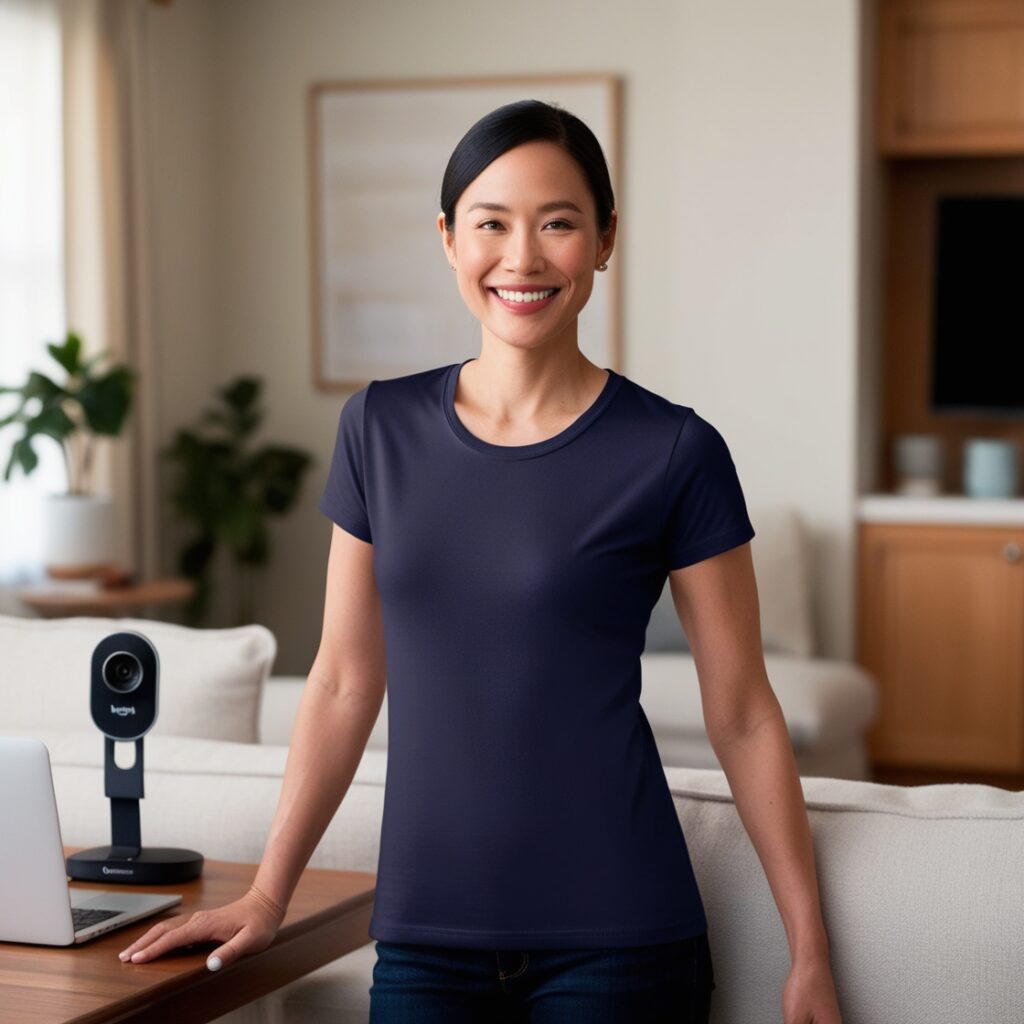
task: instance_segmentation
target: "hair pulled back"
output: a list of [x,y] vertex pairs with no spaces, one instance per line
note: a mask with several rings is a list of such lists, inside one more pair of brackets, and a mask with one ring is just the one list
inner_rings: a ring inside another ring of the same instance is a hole
[[531,141],[550,141],[559,145],[577,162],[584,174],[595,202],[598,228],[602,234],[608,230],[614,205],[614,197],[608,169],[600,144],[589,127],[580,119],[564,109],[536,100],[520,100],[495,109],[476,122],[463,137],[453,150],[443,177],[441,192],[441,206],[447,232],[454,229],[456,203],[469,184],[494,160],[515,147]]

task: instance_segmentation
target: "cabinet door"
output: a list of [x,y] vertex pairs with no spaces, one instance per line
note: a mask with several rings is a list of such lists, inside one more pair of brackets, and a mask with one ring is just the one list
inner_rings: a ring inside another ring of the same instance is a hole
[[860,662],[877,677],[881,691],[880,715],[868,737],[872,759],[883,765],[1017,772],[1024,769],[1024,558],[1024,529],[863,523],[859,526],[860,592],[858,638]]
[[1024,152],[1024,0],[889,0],[881,5],[879,24],[880,38],[879,143],[881,152],[892,155],[1004,154]]

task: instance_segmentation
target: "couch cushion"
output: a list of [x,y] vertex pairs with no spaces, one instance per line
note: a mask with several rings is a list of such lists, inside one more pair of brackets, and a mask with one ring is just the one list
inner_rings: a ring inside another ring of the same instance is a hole
[[[790,506],[768,506],[752,508],[750,515],[758,534],[750,543],[759,599],[762,641],[765,652],[773,652],[808,658],[815,653],[814,631],[811,596],[811,562],[808,534],[799,513]],[[653,609],[646,633],[645,652],[689,651],[689,644],[676,613],[668,579]]]
[[812,555],[810,534],[800,514],[795,508],[786,506],[764,506],[754,508],[754,523],[759,535],[751,542],[752,559],[756,576],[761,616],[763,646],[766,652],[782,653],[802,658],[812,658],[816,653],[812,592]]
[[[1024,860],[1024,793],[967,783],[905,787],[806,776],[800,780],[811,826],[832,968],[844,1021],[982,1024],[1020,1022],[1024,996],[1024,973],[1019,969],[1024,947],[1024,887],[1020,883],[1020,865]],[[717,1021],[771,1021],[780,1019],[779,1003],[790,965],[788,940],[761,863],[738,814],[726,776],[720,771],[669,767],[666,772],[705,905],[716,980],[712,1018]]]
[[159,621],[124,618],[77,617],[49,620],[0,615],[0,647],[3,669],[0,679],[0,728],[94,730],[89,708],[91,654],[98,642],[111,633],[126,629],[144,634],[156,647],[160,663],[159,715],[150,735],[174,735],[252,743],[258,741],[258,717],[262,690],[276,654],[276,639],[266,627],[256,624],[227,629],[196,629]]
[[[795,753],[824,748],[862,736],[876,716],[879,702],[877,683],[866,671],[852,663],[827,659],[810,659],[766,653],[764,658],[767,674],[785,717]],[[659,653],[643,655],[641,703],[654,731],[663,763],[669,765],[692,763],[676,755],[675,744],[705,738],[701,695],[695,660],[690,654]]]

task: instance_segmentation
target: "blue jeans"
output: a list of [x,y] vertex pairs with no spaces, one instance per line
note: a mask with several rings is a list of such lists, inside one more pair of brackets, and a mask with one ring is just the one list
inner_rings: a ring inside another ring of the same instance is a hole
[[715,982],[707,932],[686,939],[651,945],[594,949],[550,949],[521,951],[464,949],[418,944],[377,941],[371,989],[370,1024],[638,1024],[707,1024]]

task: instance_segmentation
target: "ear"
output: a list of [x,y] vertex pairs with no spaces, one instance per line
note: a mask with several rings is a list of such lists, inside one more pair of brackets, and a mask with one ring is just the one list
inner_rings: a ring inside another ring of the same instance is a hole
[[610,256],[613,250],[617,229],[617,211],[613,210],[610,215],[608,230],[604,234],[599,237],[598,263],[606,262]]
[[437,223],[438,228],[441,235],[447,261],[450,265],[454,265],[455,261],[454,238],[454,232],[448,232],[446,227],[445,216],[443,212],[438,214]]

